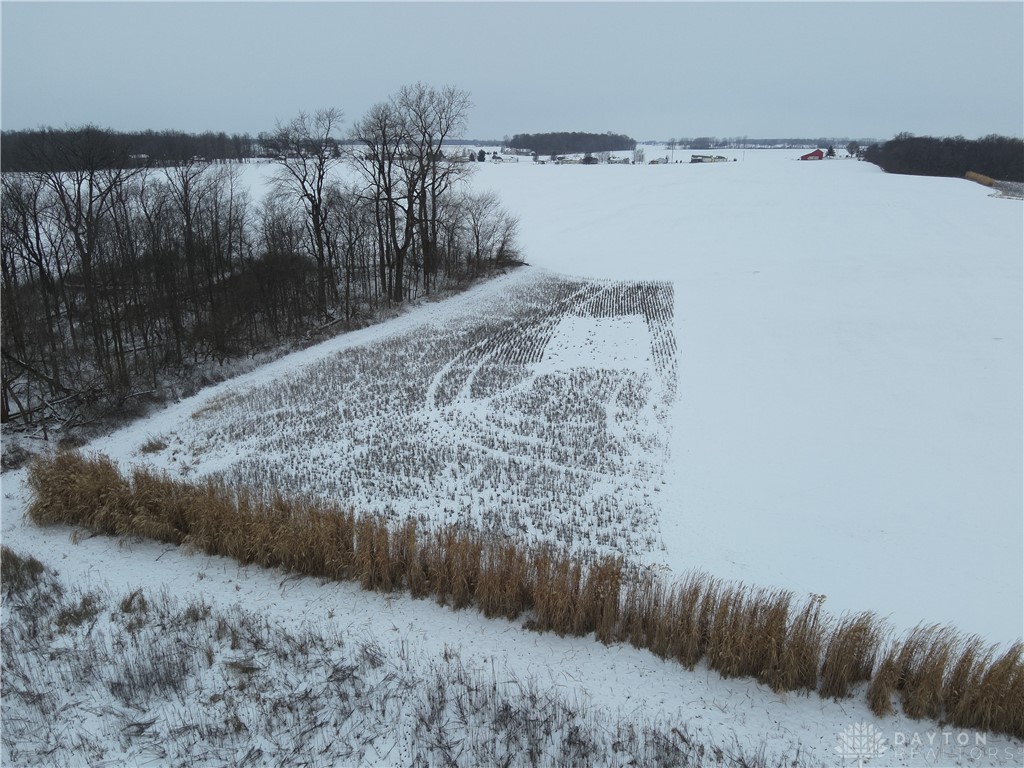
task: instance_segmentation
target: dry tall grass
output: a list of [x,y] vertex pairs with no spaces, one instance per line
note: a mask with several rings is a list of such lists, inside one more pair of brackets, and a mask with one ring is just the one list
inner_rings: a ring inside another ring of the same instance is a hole
[[993,187],[995,184],[995,180],[985,175],[973,171],[969,171],[964,175],[967,179],[988,187]]
[[821,696],[840,699],[848,696],[853,685],[871,680],[882,637],[880,621],[873,612],[864,612],[853,616],[844,617],[829,634],[822,665],[820,690]]
[[893,698],[897,697],[906,715],[916,719],[927,718],[943,721],[958,727],[971,728],[1024,738],[1024,644],[1018,641],[998,655],[996,646],[987,646],[976,636],[965,637],[952,628],[931,625],[917,627],[901,640],[889,646],[868,688],[868,702],[875,714],[880,716],[893,711]]
[[499,616],[514,620],[530,607],[531,590],[530,573],[530,563],[522,548],[510,543],[495,543],[484,550],[481,560],[480,571],[475,590],[475,603],[488,619]]
[[878,716],[890,712],[897,696],[906,714],[1024,738],[1024,645],[1017,643],[1002,654],[947,627],[918,627],[899,642],[889,644],[876,667],[885,633],[883,622],[870,612],[831,622],[821,614],[822,596],[813,595],[800,605],[788,591],[758,589],[692,572],[676,583],[627,567],[622,557],[585,561],[547,546],[524,547],[473,531],[451,528],[421,534],[413,520],[394,530],[383,520],[304,499],[264,498],[212,483],[192,485],[140,467],[126,478],[109,458],[63,452],[34,460],[28,471],[33,498],[28,514],[36,523],[81,525],[107,534],[147,537],[262,566],[333,579],[358,581],[364,589],[383,591],[406,589],[416,598],[430,597],[458,609],[474,605],[487,616],[514,619],[526,614],[529,628],[578,636],[591,634],[604,643],[625,641],[691,668],[702,660],[725,677],[752,677],[778,691],[815,690],[823,697],[845,698],[855,685],[868,681],[867,701]]

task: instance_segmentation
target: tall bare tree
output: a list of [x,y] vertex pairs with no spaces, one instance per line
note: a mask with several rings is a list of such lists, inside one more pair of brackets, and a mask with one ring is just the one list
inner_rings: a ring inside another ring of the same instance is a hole
[[390,101],[377,104],[353,127],[352,136],[356,143],[350,155],[354,166],[363,179],[366,195],[374,207],[377,230],[380,281],[389,299],[397,303],[404,301],[406,261],[414,244],[419,165],[408,153],[410,145],[409,125],[405,115]]
[[297,196],[307,215],[307,232],[310,248],[317,265],[317,305],[325,319],[329,317],[330,306],[338,301],[338,289],[334,266],[328,250],[328,217],[325,203],[329,176],[332,169],[343,161],[337,134],[342,125],[343,113],[334,107],[316,110],[312,115],[302,112],[288,123],[278,125],[269,143],[278,167],[276,184],[279,191]]
[[102,236],[122,189],[141,170],[126,168],[126,149],[111,132],[88,126],[75,134],[50,134],[39,145],[39,166],[45,168],[42,177],[53,196],[56,224],[67,232],[72,243],[83,285],[88,322],[92,337],[94,361],[100,372],[108,376],[112,374],[108,344],[109,338],[99,299],[100,286],[96,271],[105,254],[102,244]]
[[468,265],[474,274],[482,274],[488,264],[492,266],[506,262],[518,256],[515,243],[518,226],[518,220],[503,209],[497,196],[492,191],[477,193],[469,193],[464,195],[460,203],[464,226],[469,242]]
[[402,87],[394,99],[395,106],[403,116],[408,129],[406,159],[418,165],[412,175],[416,180],[416,218],[423,258],[423,288],[430,293],[430,281],[436,274],[440,263],[439,244],[439,226],[440,198],[450,190],[455,183],[472,172],[473,167],[460,162],[445,153],[445,142],[462,136],[471,104],[469,92],[448,86],[439,90],[420,82]]

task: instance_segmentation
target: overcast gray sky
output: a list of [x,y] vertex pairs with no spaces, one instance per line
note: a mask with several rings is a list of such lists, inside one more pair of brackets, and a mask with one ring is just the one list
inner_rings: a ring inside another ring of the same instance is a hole
[[703,136],[800,137],[838,136],[888,138],[903,130],[922,135],[1021,135],[1024,130],[1024,2],[697,3],[683,2],[629,3],[402,3],[4,2],[0,6],[2,21],[2,124],[4,129],[94,124],[121,130],[153,128],[259,133],[303,110],[339,106],[350,122],[405,84],[419,81],[468,89],[473,102],[467,138],[497,138],[515,133],[569,130],[625,133],[639,140]]

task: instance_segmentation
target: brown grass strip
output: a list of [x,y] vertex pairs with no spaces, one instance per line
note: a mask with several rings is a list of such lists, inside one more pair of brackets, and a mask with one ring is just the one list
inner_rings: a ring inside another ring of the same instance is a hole
[[973,171],[969,171],[965,174],[965,178],[988,187],[995,187],[995,180],[985,175]]
[[876,716],[891,713],[896,698],[907,715],[1024,738],[1024,645],[1018,642],[1000,654],[976,637],[964,637],[950,627],[922,626],[881,650],[885,625],[872,613],[855,614],[833,622],[822,615],[822,597],[813,595],[800,605],[789,591],[754,588],[693,572],[670,584],[649,570],[628,567],[620,556],[584,561],[546,545],[522,546],[474,531],[451,528],[422,534],[413,520],[392,529],[385,520],[307,499],[266,498],[211,482],[191,484],[139,467],[126,478],[109,458],[62,452],[30,463],[28,481],[33,497],[27,513],[36,524],[72,524],[107,534],[146,537],[261,566],[332,579],[358,581],[364,589],[382,591],[408,590],[415,598],[429,597],[457,609],[474,606],[486,616],[515,619],[527,613],[526,627],[575,637],[590,634],[603,643],[626,642],[691,668],[703,660],[725,677],[751,677],[777,691],[816,690],[822,697],[845,698],[857,684],[867,683],[867,701]]

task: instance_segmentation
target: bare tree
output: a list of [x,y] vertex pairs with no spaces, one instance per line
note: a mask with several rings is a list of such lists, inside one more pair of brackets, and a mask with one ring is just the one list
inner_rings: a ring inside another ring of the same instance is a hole
[[74,266],[81,275],[89,327],[91,332],[93,358],[99,372],[106,376],[112,375],[107,324],[102,314],[99,296],[100,288],[97,271],[105,254],[102,244],[102,236],[123,186],[140,173],[140,169],[127,169],[125,149],[111,132],[92,127],[88,127],[72,134],[53,134],[40,143],[39,166],[48,169],[41,172],[43,180],[53,196],[55,225],[66,232],[73,247],[77,262]]
[[352,136],[356,143],[350,155],[353,164],[364,180],[364,194],[373,204],[377,231],[379,276],[384,291],[391,301],[402,303],[405,294],[404,277],[406,262],[415,240],[416,204],[420,166],[415,160],[407,155],[410,134],[406,116],[390,101],[373,106],[362,119],[353,126]]
[[359,304],[364,303],[372,310],[375,292],[372,284],[376,273],[368,257],[374,252],[374,225],[372,205],[355,188],[332,185],[329,191],[329,215],[331,219],[329,248],[336,254],[336,260],[342,272],[342,300],[345,320],[352,320],[360,314]]
[[66,394],[66,389],[61,382],[61,366],[67,355],[62,336],[56,328],[60,300],[58,282],[53,279],[56,253],[51,240],[51,229],[44,224],[53,204],[40,175],[5,173],[2,178],[2,247],[0,251],[2,266],[2,293],[0,321],[3,333],[2,362],[0,368],[2,383],[2,401],[0,405],[0,421],[6,422],[14,416],[23,416],[31,423],[36,401],[41,402],[47,395]]
[[514,244],[519,221],[503,209],[497,196],[492,192],[473,193],[466,194],[462,200],[462,210],[469,242],[469,265],[472,272],[476,274],[482,273],[486,262],[496,265],[517,257]]
[[363,178],[365,196],[373,203],[377,225],[380,280],[391,301],[399,302],[416,287],[414,280],[420,279],[424,291],[429,293],[446,258],[440,248],[448,241],[442,220],[445,198],[473,169],[446,150],[448,143],[464,131],[470,102],[468,93],[452,87],[436,89],[421,82],[402,88],[386,102],[376,105],[354,127],[352,134],[357,146],[352,151],[352,162]]
[[275,181],[279,191],[297,196],[307,216],[307,233],[311,251],[317,266],[317,302],[319,311],[325,318],[329,316],[329,305],[338,302],[338,289],[334,266],[328,256],[328,218],[325,202],[328,177],[332,169],[343,161],[336,134],[340,129],[344,115],[336,108],[319,109],[311,115],[303,112],[286,124],[279,124],[269,143],[279,169]]
[[405,156],[418,166],[411,175],[416,181],[416,218],[423,258],[423,284],[425,292],[430,293],[430,280],[435,276],[440,263],[439,244],[439,224],[440,198],[450,190],[455,183],[469,175],[473,167],[456,161],[444,153],[445,142],[460,137],[465,129],[467,116],[471,103],[468,92],[449,86],[439,90],[419,82],[413,85],[404,86],[393,100],[396,108],[403,116],[408,129],[408,146]]

